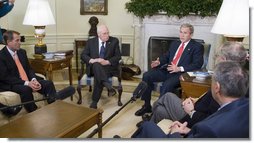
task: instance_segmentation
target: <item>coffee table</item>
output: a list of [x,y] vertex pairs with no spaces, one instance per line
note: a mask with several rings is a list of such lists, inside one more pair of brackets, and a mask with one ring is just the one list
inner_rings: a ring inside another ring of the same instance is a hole
[[[102,122],[102,111],[100,110],[88,108],[73,104],[62,101],[57,101],[53,103],[45,106],[31,113],[25,115],[11,122],[0,127],[0,137],[3,138],[73,138],[77,137],[89,129],[96,124],[99,126]],[[102,136],[102,130],[100,129],[98,133],[98,137],[101,138]]]

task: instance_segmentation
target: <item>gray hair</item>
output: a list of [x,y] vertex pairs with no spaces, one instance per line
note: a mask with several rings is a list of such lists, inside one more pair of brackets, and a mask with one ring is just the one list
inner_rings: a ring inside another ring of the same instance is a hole
[[101,32],[103,28],[107,28],[108,29],[106,25],[102,24],[102,25],[97,26],[97,34],[99,35]]
[[219,83],[220,85],[220,92],[225,96],[236,98],[239,98],[245,95],[247,91],[249,86],[248,79],[248,75],[247,73],[238,62],[226,61],[222,62],[221,62],[216,65],[214,74],[213,75],[213,80]]
[[195,33],[194,32],[194,28],[191,24],[187,23],[185,23],[181,25],[180,30],[182,27],[189,28],[191,34]]
[[246,59],[247,55],[247,53],[242,43],[238,42],[225,42],[220,48],[220,56],[224,57],[225,59],[225,60],[229,61],[227,60],[238,62],[242,65],[245,64]]

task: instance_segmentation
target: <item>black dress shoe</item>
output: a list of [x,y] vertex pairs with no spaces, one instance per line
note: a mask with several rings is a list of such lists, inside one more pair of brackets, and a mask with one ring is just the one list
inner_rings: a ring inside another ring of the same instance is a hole
[[120,138],[122,137],[118,135],[114,135],[113,138]]
[[22,108],[22,106],[10,107],[7,106],[2,104],[1,102],[0,104],[0,109],[4,115],[10,117],[15,115],[19,113]]
[[145,113],[147,114],[142,115],[142,120],[145,121],[150,121],[150,120],[152,116],[152,114]]
[[141,116],[145,114],[146,113],[151,113],[152,112],[151,107],[152,106],[145,107],[147,106],[142,106],[142,108],[135,112],[136,117],[137,116]]
[[109,98],[111,96],[113,96],[117,93],[115,89],[113,88],[112,88],[108,90],[108,94]]
[[94,101],[90,104],[90,108],[97,109],[97,102],[94,102]]

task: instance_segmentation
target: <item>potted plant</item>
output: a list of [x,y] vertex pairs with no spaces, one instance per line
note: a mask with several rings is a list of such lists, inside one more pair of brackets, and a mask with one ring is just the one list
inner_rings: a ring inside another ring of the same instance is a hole
[[125,6],[128,12],[132,12],[135,16],[142,18],[146,16],[152,16],[157,14],[162,11],[165,12],[166,15],[171,16],[178,16],[179,18],[192,14],[197,15],[203,17],[216,15],[218,13],[223,0],[130,0],[132,1],[126,3]]

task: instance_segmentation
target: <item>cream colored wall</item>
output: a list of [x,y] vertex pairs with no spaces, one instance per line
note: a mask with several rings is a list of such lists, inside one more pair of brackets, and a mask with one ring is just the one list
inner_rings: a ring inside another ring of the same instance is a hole
[[[130,43],[132,48],[133,42],[133,30],[132,26],[133,22],[133,18],[132,14],[128,13],[125,7],[125,3],[130,0],[108,0],[108,15],[80,15],[80,0],[48,0],[52,11],[56,21],[56,25],[50,25],[46,27],[46,37],[44,38],[44,42],[47,43],[48,51],[53,51],[65,49],[73,49],[73,43],[75,38],[87,38],[90,25],[88,22],[90,17],[95,16],[99,19],[100,24],[107,24],[110,30],[110,34],[115,36],[120,37],[123,43]],[[21,34],[26,36],[26,42],[22,45],[29,53],[33,54],[33,46],[36,41],[34,37],[33,38],[34,28],[31,26],[23,25],[23,20],[29,0],[16,0],[13,10],[4,17],[0,19],[1,27],[8,29],[12,29],[20,32]],[[133,54],[133,49],[130,53]]]

